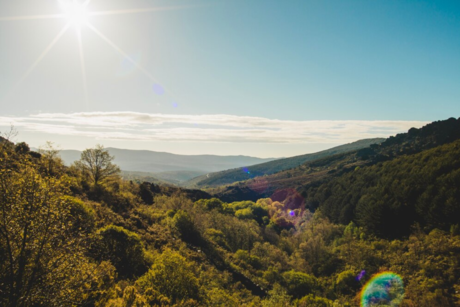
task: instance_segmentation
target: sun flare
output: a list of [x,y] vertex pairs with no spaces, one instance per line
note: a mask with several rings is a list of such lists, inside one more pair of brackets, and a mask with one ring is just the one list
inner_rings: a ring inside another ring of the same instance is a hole
[[66,18],[71,25],[78,27],[85,25],[88,21],[89,11],[88,13],[87,7],[88,1],[82,2],[76,0],[72,0],[64,1],[61,0],[59,3],[62,10]]
[[[0,16],[0,21],[24,21],[33,20],[62,19],[66,21],[62,28],[55,37],[40,54],[11,89],[9,95],[17,91],[19,87],[30,75],[62,37],[68,32],[69,28],[74,28],[77,35],[78,51],[80,60],[83,89],[87,107],[89,103],[88,91],[82,33],[84,29],[88,29],[93,32],[109,45],[126,60],[146,75],[150,80],[156,84],[158,83],[154,78],[151,73],[141,66],[132,58],[99,30],[91,24],[90,17],[132,14],[157,12],[161,11],[191,8],[196,6],[183,6],[151,7],[126,9],[95,11],[88,10],[89,5],[92,0],[56,0],[62,13],[56,14],[26,15],[14,16]],[[174,98],[171,93],[169,95]]]

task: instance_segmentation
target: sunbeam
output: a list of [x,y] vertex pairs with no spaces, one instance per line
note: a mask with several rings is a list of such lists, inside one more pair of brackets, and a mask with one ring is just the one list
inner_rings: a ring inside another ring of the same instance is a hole
[[[79,58],[81,66],[81,75],[83,86],[86,107],[89,108],[89,97],[87,77],[81,30],[85,25],[113,48],[135,67],[148,77],[152,81],[154,82],[153,86],[160,89],[154,90],[158,95],[162,95],[165,91],[164,87],[156,80],[150,72],[145,69],[106,36],[89,23],[88,18],[92,16],[97,16],[118,15],[144,13],[192,8],[204,5],[192,5],[172,6],[113,10],[97,11],[90,12],[88,8],[92,0],[57,0],[62,13],[58,14],[31,15],[15,16],[0,16],[0,21],[18,21],[48,19],[68,19],[64,27],[32,64],[8,93],[7,97],[14,93],[17,89],[32,72],[53,47],[69,27],[75,27],[77,38]],[[174,99],[172,91],[167,91],[169,96]]]
[[195,7],[197,6],[192,6],[188,5],[190,6],[177,6],[163,7],[155,8],[135,9],[115,10],[107,11],[93,12],[89,13],[89,16],[114,15],[127,14],[139,13],[143,13],[159,11],[174,10],[184,9],[187,8]]
[[39,56],[26,72],[19,80],[13,88],[12,87],[11,93],[15,92],[16,90],[22,82],[26,79],[39,63],[47,54],[60,38],[67,30],[70,26],[70,23],[67,23],[54,39],[51,42]]
[[80,60],[81,66],[82,79],[84,91],[85,100],[87,110],[89,107],[89,101],[87,84],[86,73],[84,57],[83,50],[81,34],[81,31],[78,27],[76,30],[78,43]]
[[[86,26],[96,33],[99,37],[105,41],[118,52],[137,68],[141,71],[151,80],[156,83],[160,83],[152,76],[152,74],[141,66],[126,53],[114,43],[89,23],[86,23]],[[175,99],[174,95],[172,91],[168,90],[168,94],[171,98]]]
[[21,16],[1,17],[0,16],[0,21],[13,21],[28,20],[47,19],[61,19],[67,17],[63,14],[54,14],[50,15],[39,15]]
[[109,39],[88,22],[86,26],[92,30],[94,32],[102,39],[112,47],[130,62],[141,71],[154,82],[157,82],[153,76],[146,70],[142,67],[135,61]]

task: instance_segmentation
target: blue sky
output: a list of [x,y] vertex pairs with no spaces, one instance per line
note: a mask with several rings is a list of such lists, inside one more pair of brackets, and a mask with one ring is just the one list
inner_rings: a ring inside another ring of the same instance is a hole
[[[241,154],[257,156],[289,156],[319,150],[362,138],[390,135],[430,121],[460,116],[460,1],[283,1],[251,0],[190,1],[92,0],[88,5],[87,12],[111,11],[116,12],[129,9],[170,8],[151,12],[89,16],[87,20],[98,33],[85,26],[81,27],[83,70],[75,24],[71,25],[40,61],[30,70],[31,66],[68,22],[67,18],[11,20],[5,17],[62,13],[57,0],[0,1],[0,102],[2,107],[0,129],[5,131],[12,122],[20,132],[18,138],[38,147],[48,139],[66,148],[82,149],[98,143],[122,148],[147,149],[187,154]],[[154,83],[165,90],[160,95]],[[87,97],[84,88],[83,73],[86,81]]]

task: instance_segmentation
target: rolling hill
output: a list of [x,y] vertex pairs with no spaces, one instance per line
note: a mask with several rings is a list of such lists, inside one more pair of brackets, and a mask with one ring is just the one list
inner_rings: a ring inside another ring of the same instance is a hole
[[198,176],[203,175],[203,172],[197,171],[173,171],[156,173],[133,171],[122,171],[121,174],[124,179],[129,180],[133,180],[139,182],[148,182],[158,184],[164,184],[169,185],[171,184],[178,185],[182,182],[186,181]]
[[[225,201],[253,200],[263,197],[270,197],[275,200],[283,201],[292,197],[292,206],[296,207],[305,201],[305,197],[309,197],[308,191],[336,178],[340,178],[349,173],[364,167],[380,164],[400,157],[414,155],[433,148],[454,142],[460,139],[460,119],[451,118],[446,120],[433,122],[419,129],[413,128],[407,132],[390,137],[383,142],[360,149],[333,155],[309,161],[292,169],[282,171],[266,176],[257,177],[229,185],[217,187],[207,190],[212,194]],[[318,204],[323,202],[323,198],[317,199]]]
[[[370,166],[358,168],[341,176],[332,179],[319,185],[307,185],[300,189],[301,195],[305,196],[308,208],[314,210],[319,209],[332,221],[336,223],[347,224],[351,221],[366,228],[372,233],[382,237],[394,238],[410,234],[411,226],[416,223],[428,231],[437,228],[449,231],[449,226],[457,223],[460,215],[460,139],[451,143],[442,145],[412,155],[403,155],[392,160],[378,163]],[[392,226],[388,227],[391,222]]]
[[188,181],[182,184],[183,186],[188,187],[200,188],[213,187],[230,184],[236,182],[250,179],[261,176],[273,174],[278,172],[296,167],[307,162],[330,156],[337,154],[351,151],[368,147],[372,144],[377,144],[382,142],[386,139],[380,138],[375,138],[373,139],[366,139],[324,150],[319,152],[280,159],[263,163],[250,166],[250,165],[214,173],[203,175]]
[[[123,171],[136,172],[142,172],[148,174],[136,174],[140,177],[152,177],[164,181],[172,183],[178,183],[206,173],[219,171],[232,168],[261,163],[275,160],[272,158],[265,159],[246,156],[228,156],[206,155],[180,155],[163,152],[159,152],[144,150],[132,150],[112,148],[107,148],[110,154],[115,157],[114,161]],[[80,159],[81,152],[76,150],[61,150],[60,155],[66,165],[70,165],[75,161]]]

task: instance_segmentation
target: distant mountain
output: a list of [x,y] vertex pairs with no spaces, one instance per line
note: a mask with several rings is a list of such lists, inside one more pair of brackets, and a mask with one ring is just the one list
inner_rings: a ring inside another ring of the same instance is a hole
[[81,153],[80,151],[74,150],[61,150],[59,153],[60,156],[63,160],[65,165],[69,166],[74,162],[80,159]]
[[205,172],[199,171],[171,171],[167,172],[155,173],[155,176],[160,179],[168,182],[172,182],[176,181],[176,183],[184,182],[197,177],[205,174]]
[[347,152],[368,147],[373,144],[378,144],[386,140],[383,138],[376,138],[372,139],[366,139],[335,147],[315,153],[308,154],[281,159],[254,165],[246,165],[242,167],[204,175],[193,179],[182,184],[183,186],[196,188],[213,187],[230,184],[236,182],[250,179],[261,176],[273,174],[281,171],[290,169],[311,161],[341,153]]
[[121,170],[121,176],[123,180],[127,180],[132,181],[139,183],[146,182],[158,185],[167,186],[172,186],[176,185],[178,181],[170,182],[172,181],[165,181],[157,177],[156,177],[154,173],[143,172],[129,171],[125,171]]
[[[124,171],[152,173],[148,175],[159,179],[171,182],[180,182],[206,173],[219,171],[232,168],[261,163],[274,160],[274,158],[268,158],[264,159],[260,158],[245,156],[228,156],[206,155],[180,155],[163,152],[159,152],[144,150],[132,150],[112,148],[107,148],[110,154],[115,157],[114,162]],[[81,152],[76,150],[61,150],[60,155],[66,165],[70,165],[75,161],[80,159]]]

